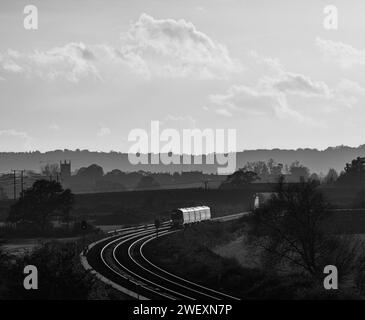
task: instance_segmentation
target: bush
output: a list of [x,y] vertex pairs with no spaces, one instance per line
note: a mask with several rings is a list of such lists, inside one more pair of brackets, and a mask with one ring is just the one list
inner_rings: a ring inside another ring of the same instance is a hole
[[[15,260],[12,266],[9,266],[1,271],[6,274],[5,287],[2,293],[2,299],[50,299],[54,300],[61,299],[76,300],[83,299],[87,299],[94,283],[92,278],[81,266],[79,260],[79,254],[81,247],[76,243],[69,243],[63,244],[56,242],[50,242],[38,248],[31,253]],[[25,290],[23,286],[24,275],[23,270],[26,265],[33,265],[37,267],[38,271],[38,290]]]

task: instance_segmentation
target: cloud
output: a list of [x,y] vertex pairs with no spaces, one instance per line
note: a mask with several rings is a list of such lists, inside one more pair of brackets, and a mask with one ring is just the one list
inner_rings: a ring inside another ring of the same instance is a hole
[[32,149],[31,145],[33,138],[27,134],[29,133],[23,131],[19,131],[15,129],[5,129],[1,130],[0,131],[0,140],[1,150],[4,151],[12,151],[16,150],[21,151],[28,151]]
[[136,22],[131,25],[127,33],[122,35],[122,47],[121,52],[126,56],[138,57],[148,69],[151,75],[161,76],[175,78],[195,75],[201,78],[225,78],[230,74],[240,70],[240,64],[231,58],[226,47],[219,43],[212,40],[209,36],[202,32],[197,30],[193,24],[184,20],[164,19],[156,19],[151,16],[143,13]]
[[77,83],[84,79],[94,79],[102,81],[106,78],[113,74],[118,73],[122,75],[128,72],[140,74],[145,77],[149,76],[147,68],[142,60],[136,55],[132,53],[123,53],[120,49],[106,44],[88,45],[81,42],[79,43],[72,42],[58,47],[54,47],[48,50],[35,50],[31,52],[21,52],[10,50],[0,54],[0,75],[8,75],[23,76],[27,78],[37,78],[49,81],[54,81],[58,79],[62,79],[70,82]]
[[270,73],[275,74],[282,73],[284,69],[282,65],[279,60],[279,59],[262,55],[255,51],[256,50],[250,50],[248,54],[248,58],[255,66],[263,66],[265,69],[266,73]]
[[87,48],[85,44],[81,43],[70,43],[62,47],[56,47],[47,51],[37,51],[28,57],[29,59],[38,66],[40,71],[43,75],[52,79],[60,77],[63,77],[72,82],[77,82],[82,78],[91,75],[96,77],[100,77],[98,72],[93,63],[95,59],[95,55],[91,49]]
[[203,6],[199,5],[195,7],[195,10],[200,13],[207,11],[205,10],[207,9]]
[[258,116],[263,115],[270,113],[273,113],[274,104],[274,97],[268,93],[260,92],[255,88],[243,85],[234,85],[230,87],[225,93],[221,94],[210,95],[209,99],[211,103],[219,107],[218,110],[223,108],[228,109],[232,111],[241,111],[249,115],[254,115]]
[[232,117],[232,113],[228,111],[229,110],[222,108],[218,108],[220,109],[216,109],[215,112],[220,115],[227,117]]
[[[290,118],[302,123],[314,125],[318,125],[318,122],[302,114],[290,106],[288,102],[289,97],[296,97],[300,96],[305,98],[312,97],[317,97],[327,100],[332,97],[332,92],[324,82],[318,81],[314,81],[305,75],[288,72],[283,69],[277,64],[275,64],[276,75],[271,77],[264,76],[258,79],[257,83],[253,86],[243,85],[232,85],[225,93],[221,94],[210,95],[209,100],[212,105],[216,107],[215,112],[224,115],[232,114],[232,112],[241,112],[248,116],[263,117],[274,117],[282,119]],[[269,60],[271,65],[272,60]]]
[[209,111],[209,108],[205,105],[201,108],[205,111]]
[[281,118],[294,118],[299,121],[304,122],[309,122],[306,118],[296,111],[289,108],[286,97],[283,93],[270,89],[262,87],[252,87],[243,85],[239,86],[235,85],[229,88],[225,94],[210,95],[210,102],[219,107],[215,112],[222,114],[222,106],[230,113],[230,111],[237,111],[242,112],[248,116],[265,116]]
[[106,136],[111,134],[111,129],[107,127],[103,126],[102,127],[101,126],[97,132],[97,136],[102,137]]
[[100,78],[99,72],[94,64],[96,58],[92,47],[88,48],[85,44],[72,42],[60,47],[55,47],[45,51],[35,50],[31,52],[24,53],[12,50],[8,50],[0,55],[0,72],[7,74],[22,74],[28,77],[36,77],[51,80],[62,78],[72,82],[77,82],[81,79],[91,75],[97,78]]
[[328,97],[331,95],[330,90],[324,82],[320,81],[314,81],[307,76],[300,74],[296,74],[288,72],[283,72],[282,75],[277,78],[269,78],[262,80],[267,82],[267,85],[271,86],[272,88],[284,93],[297,94],[307,96],[319,95],[320,96]]
[[170,126],[174,128],[178,127],[183,128],[195,128],[196,126],[196,119],[189,115],[185,116],[179,116],[168,114],[161,122],[161,124],[167,127]]
[[361,95],[365,96],[365,88],[363,87],[357,82],[347,79],[341,79],[336,88],[337,91],[342,93],[355,94]]
[[336,97],[340,104],[344,105],[348,108],[351,109],[359,102],[361,97],[364,98],[365,96],[365,88],[363,87],[357,82],[347,79],[341,79],[341,80],[337,85],[334,90]]
[[351,67],[355,65],[365,65],[365,50],[356,49],[350,45],[341,42],[337,42],[330,40],[326,40],[319,38],[316,39],[316,44],[322,53],[324,58],[330,61],[338,64],[344,68]]
[[260,85],[270,90],[276,90],[286,94],[290,94],[308,96],[318,96],[331,97],[331,91],[327,85],[327,84],[322,81],[317,81],[313,80],[308,76],[298,73],[288,72],[283,66],[278,59],[270,57],[263,56],[254,51],[251,51],[249,57],[253,59],[253,63],[264,66],[264,73],[268,75],[263,76],[259,79]]
[[22,75],[26,77],[36,77],[46,80],[64,79],[68,81],[76,83],[83,79],[90,78],[101,80],[108,77],[108,72],[112,74],[116,72],[124,74],[126,70],[144,78],[159,77],[178,78],[195,76],[201,79],[226,78],[231,74],[241,71],[241,65],[230,57],[228,50],[224,45],[214,41],[207,35],[199,30],[190,22],[184,20],[164,19],[156,19],[149,15],[143,13],[136,22],[131,24],[127,32],[122,34],[119,45],[115,46],[104,44],[87,45],[82,42],[72,42],[45,50],[35,50],[31,52],[21,52],[9,49],[5,52],[0,53],[0,75]]
[[[325,82],[314,80],[310,77],[304,74],[287,71],[282,65],[279,60],[271,57],[265,57],[252,50],[248,57],[252,69],[260,72],[254,84],[238,84],[232,85],[227,89],[225,93],[209,95],[210,107],[217,113],[223,115],[245,114],[246,116],[257,117],[264,117],[284,119],[292,119],[299,122],[315,126],[322,125],[318,120],[311,118],[295,108],[297,102],[301,102],[305,99],[307,105],[318,101],[327,104],[334,98],[334,90],[330,89]],[[248,73],[253,70],[247,69]]]
[[59,131],[60,130],[60,126],[57,124],[51,124],[48,128],[53,131]]
[[9,129],[5,130],[0,130],[0,136],[9,136],[18,137],[24,139],[28,139],[30,138],[27,133],[22,131],[18,131],[14,129]]
[[19,73],[23,72],[23,68],[16,64],[12,61],[9,62],[5,63],[4,63],[2,67],[5,71],[7,71],[15,73]]

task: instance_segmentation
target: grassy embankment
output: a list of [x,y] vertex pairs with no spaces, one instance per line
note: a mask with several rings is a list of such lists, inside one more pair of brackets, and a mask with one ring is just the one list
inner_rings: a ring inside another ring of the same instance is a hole
[[245,229],[249,228],[249,221],[247,218],[234,221],[222,223],[214,222],[203,223],[191,226],[182,231],[169,236],[163,237],[146,246],[146,252],[148,257],[155,263],[162,266],[167,270],[173,273],[201,284],[227,293],[238,297],[242,297],[248,299],[293,298],[295,294],[292,287],[297,285],[298,281],[303,287],[303,280],[294,278],[290,279],[270,274],[258,268],[242,267],[236,259],[232,258],[223,257],[214,252],[214,248],[219,245],[233,241],[238,237],[242,235]]
[[168,271],[206,286],[246,299],[290,299],[313,298],[343,298],[348,296],[347,291],[328,292],[321,287],[314,284],[312,280],[300,274],[293,272],[284,274],[264,267],[260,260],[257,248],[250,247],[245,239],[247,232],[251,225],[250,218],[243,218],[239,220],[223,223],[213,222],[197,224],[187,228],[183,231],[156,240],[146,246],[146,255],[156,264],[162,266]]

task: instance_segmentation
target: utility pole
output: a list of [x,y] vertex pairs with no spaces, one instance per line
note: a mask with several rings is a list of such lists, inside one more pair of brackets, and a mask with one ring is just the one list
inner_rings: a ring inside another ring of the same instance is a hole
[[208,182],[210,181],[203,181],[205,190],[209,189],[208,188]]
[[23,197],[24,187],[24,170],[21,170],[21,197]]
[[16,170],[12,170],[13,172],[13,188],[14,196],[14,200],[16,200]]

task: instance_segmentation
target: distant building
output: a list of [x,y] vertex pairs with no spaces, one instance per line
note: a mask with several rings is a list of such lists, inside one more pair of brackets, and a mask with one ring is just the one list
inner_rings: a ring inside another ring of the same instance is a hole
[[60,162],[60,174],[61,182],[67,181],[71,176],[71,161],[68,161],[67,163],[66,159],[64,162]]
[[257,209],[261,208],[268,200],[272,198],[273,193],[263,192],[261,193],[256,193],[254,196],[254,203],[253,208],[254,210]]

